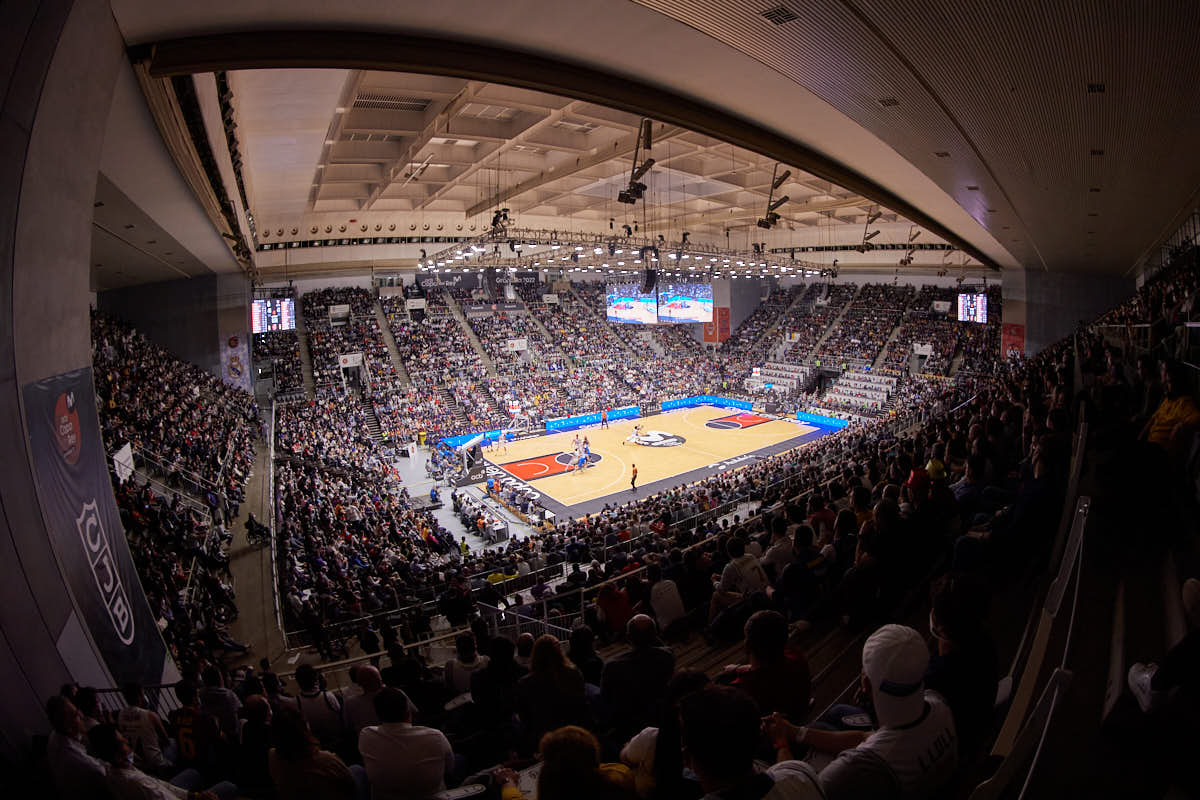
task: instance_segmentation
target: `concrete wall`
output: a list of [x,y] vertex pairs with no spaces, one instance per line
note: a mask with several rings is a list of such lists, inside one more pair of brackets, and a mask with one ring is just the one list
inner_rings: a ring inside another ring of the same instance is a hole
[[5,6],[6,16],[0,28],[0,116],[0,321],[0,447],[7,456],[0,478],[0,702],[0,750],[13,761],[27,754],[32,734],[48,731],[41,704],[65,682],[112,683],[89,632],[80,624],[81,615],[52,546],[32,464],[21,393],[25,384],[89,365],[89,264],[92,210],[101,149],[116,73],[124,58],[124,47],[107,3],[102,0],[29,1]]
[[[1080,321],[1091,319],[1130,296],[1134,290],[1134,279],[1100,274],[1059,273],[1036,270],[1025,270],[1024,313],[1026,328],[1026,353],[1036,353],[1074,330]],[[1004,321],[1011,321],[1006,307]]]

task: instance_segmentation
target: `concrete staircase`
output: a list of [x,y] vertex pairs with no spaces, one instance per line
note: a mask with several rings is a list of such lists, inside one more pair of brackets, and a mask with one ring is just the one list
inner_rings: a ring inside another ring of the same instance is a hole
[[465,316],[457,299],[447,294],[445,299],[452,316],[456,319],[472,347],[482,359],[490,377],[497,377],[498,373],[495,364],[483,346],[480,340],[473,330]]
[[468,421],[466,414],[453,396],[444,385],[437,385],[436,390],[437,394],[440,395],[447,408],[453,412],[458,423],[465,425]]
[[315,383],[308,334],[306,324],[300,303],[296,303],[296,331],[299,343],[302,372],[303,385],[307,399],[313,399],[315,395]]
[[398,351],[394,337],[380,301],[376,299],[374,306],[377,320],[392,363],[404,386],[407,387],[411,386],[411,380]]
[[383,443],[384,439],[381,426],[376,413],[371,402],[365,399],[360,398],[359,405],[365,415],[367,427],[373,440],[377,443]]

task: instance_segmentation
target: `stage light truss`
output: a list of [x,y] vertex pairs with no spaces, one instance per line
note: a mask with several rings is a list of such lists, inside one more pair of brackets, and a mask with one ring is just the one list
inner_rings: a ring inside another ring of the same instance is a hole
[[421,272],[477,272],[489,268],[511,272],[551,270],[608,274],[630,274],[651,268],[670,275],[734,277],[741,276],[829,276],[830,265],[805,261],[791,256],[780,256],[684,241],[671,242],[649,237],[587,234],[538,229],[507,229],[501,235],[490,232],[429,255],[417,264]]

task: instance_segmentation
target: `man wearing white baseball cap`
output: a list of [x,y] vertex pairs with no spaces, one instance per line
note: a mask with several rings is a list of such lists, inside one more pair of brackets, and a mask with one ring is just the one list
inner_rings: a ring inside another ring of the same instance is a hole
[[924,690],[924,678],[929,662],[929,651],[921,635],[911,628],[894,624],[883,626],[868,638],[863,650],[863,689],[872,699],[871,713],[876,727],[872,732],[828,731],[792,726],[772,717],[767,730],[787,752],[800,744],[838,756],[820,772],[820,782],[827,800],[891,798],[928,798],[947,783],[957,766],[958,744],[951,710],[938,693]]

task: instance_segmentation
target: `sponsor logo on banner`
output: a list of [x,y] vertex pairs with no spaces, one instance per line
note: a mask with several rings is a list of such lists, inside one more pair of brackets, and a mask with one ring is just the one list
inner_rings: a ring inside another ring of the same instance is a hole
[[118,573],[95,499],[83,505],[80,515],[76,520],[76,526],[96,583],[113,626],[121,642],[128,646],[134,641],[135,627],[131,607]]
[[537,501],[542,495],[535,490],[526,482],[515,477],[501,468],[488,464],[485,469],[485,474],[486,478],[492,478],[498,481],[502,487],[519,489],[528,493],[532,500]]
[[58,396],[54,410],[55,427],[54,431],[60,455],[70,465],[75,465],[79,457],[81,445],[80,421],[77,412],[74,392],[64,392]]
[[[77,613],[116,686],[132,680],[144,684],[160,684],[178,679],[142,588],[123,531],[109,470],[115,462],[120,475],[121,453],[111,462],[100,438],[92,369],[84,368],[25,384],[22,388],[29,445],[38,497],[47,545],[52,549],[70,606]],[[245,336],[239,336],[239,346],[246,346]]]

